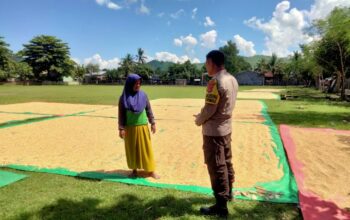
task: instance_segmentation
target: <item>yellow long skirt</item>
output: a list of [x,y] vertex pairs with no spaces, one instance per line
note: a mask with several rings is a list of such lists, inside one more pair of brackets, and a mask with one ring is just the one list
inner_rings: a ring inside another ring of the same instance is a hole
[[142,169],[148,172],[152,172],[155,171],[155,165],[152,147],[151,140],[150,132],[148,126],[149,125],[143,125],[139,126],[126,126],[125,148],[128,168],[133,169]]

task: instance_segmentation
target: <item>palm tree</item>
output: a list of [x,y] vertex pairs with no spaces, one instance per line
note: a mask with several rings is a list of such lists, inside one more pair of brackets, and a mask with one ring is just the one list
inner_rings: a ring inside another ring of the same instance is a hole
[[270,72],[271,71],[274,75],[277,69],[278,59],[277,55],[274,53],[273,53],[271,58],[268,64]]
[[266,58],[261,58],[263,59],[260,59],[256,65],[256,69],[255,70],[261,73],[267,72],[269,68],[268,69],[268,65],[265,59]]
[[0,36],[0,69],[5,68],[7,65],[9,60],[10,50],[8,48],[9,44],[8,44],[2,39],[4,38]]
[[298,77],[300,73],[301,63],[300,64],[301,60],[301,55],[298,51],[294,51],[292,58],[292,62],[291,62],[293,74],[296,77]]
[[269,62],[268,63],[269,71],[271,71],[275,79],[277,79],[277,83],[280,84],[282,79],[282,75],[283,63],[278,58],[276,54],[274,53],[273,53],[271,58]]
[[121,68],[124,73],[124,76],[127,77],[127,75],[133,71],[134,67],[134,60],[131,54],[127,54],[125,57],[125,58],[122,59],[122,63],[120,68]]
[[146,61],[146,56],[144,56],[144,50],[142,48],[138,48],[137,62],[140,64],[144,64]]

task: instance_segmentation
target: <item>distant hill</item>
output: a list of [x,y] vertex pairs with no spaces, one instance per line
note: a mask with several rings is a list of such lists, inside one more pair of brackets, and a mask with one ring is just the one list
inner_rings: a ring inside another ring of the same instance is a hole
[[265,59],[267,61],[271,59],[271,56],[259,55],[254,55],[256,56],[248,57],[242,56],[244,60],[248,62],[253,68],[253,69],[255,68],[257,63],[262,59]]
[[[264,60],[269,61],[271,58],[271,56],[261,55],[254,55],[256,56],[248,57],[242,56],[244,60],[248,62],[253,68],[254,69],[259,61],[262,59],[266,59]],[[278,59],[280,59],[284,62],[288,62],[289,58],[287,57],[278,57]]]

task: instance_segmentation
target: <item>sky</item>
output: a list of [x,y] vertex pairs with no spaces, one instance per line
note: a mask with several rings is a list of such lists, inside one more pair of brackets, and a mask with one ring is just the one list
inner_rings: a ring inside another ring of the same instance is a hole
[[205,56],[209,51],[223,46],[230,40],[236,44],[242,56],[252,56],[257,54],[270,55],[274,53],[281,57],[289,56],[293,51],[299,50],[299,44],[309,43],[315,40],[314,36],[307,35],[304,30],[308,28],[315,19],[323,19],[337,6],[350,6],[350,0],[205,0],[0,0],[0,34],[9,45],[12,51],[17,52],[34,37],[40,35],[54,35],[70,46],[70,57],[79,64],[96,63],[102,68],[117,68],[122,58],[129,53],[136,56],[138,48],[143,48],[149,61],[154,59],[162,61],[181,62],[188,60],[194,63],[205,62]]

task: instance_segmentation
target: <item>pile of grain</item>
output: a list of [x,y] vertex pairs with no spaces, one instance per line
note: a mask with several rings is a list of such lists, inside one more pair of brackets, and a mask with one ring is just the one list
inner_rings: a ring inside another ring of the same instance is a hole
[[340,131],[328,129],[312,129],[289,127],[291,136],[295,145],[296,151],[296,158],[303,164],[304,184],[305,189],[316,194],[325,200],[329,200],[334,202],[341,208],[350,208],[350,142],[350,131]]
[[256,92],[245,91],[243,92],[239,92],[237,97],[239,98],[237,99],[252,99],[256,100],[265,99],[279,99],[279,97],[278,95],[271,92],[260,92],[256,91]]
[[[0,133],[0,164],[10,164],[31,165],[48,168],[65,168],[73,171],[84,172],[88,171],[111,172],[126,174],[128,170],[126,163],[124,144],[122,140],[118,138],[116,119],[99,117],[93,117],[97,115],[111,117],[116,115],[116,107],[107,106],[92,106],[96,109],[101,109],[89,114],[91,117],[83,117],[79,116],[65,117],[3,129]],[[210,187],[209,179],[203,157],[201,129],[195,125],[193,115],[200,111],[203,100],[173,100],[156,100],[152,101],[153,110],[157,119],[158,132],[152,138],[157,170],[157,172],[163,177],[155,182],[164,183],[193,185]],[[236,187],[251,187],[258,182],[268,182],[280,179],[283,175],[282,168],[278,168],[279,162],[273,150],[275,146],[267,126],[260,123],[254,123],[259,115],[262,108],[261,102],[255,101],[238,101],[235,112],[237,117],[233,123],[232,145],[233,153],[233,162],[236,173]],[[81,106],[66,105],[68,109],[56,108],[65,113],[77,112],[88,110],[88,108],[80,109]],[[53,113],[47,109],[42,109],[41,112]],[[245,120],[252,123],[240,123]]]
[[42,115],[24,114],[18,114],[4,113],[0,113],[0,124],[1,124],[7,123],[15,121],[20,121],[30,119],[36,118],[43,117]]
[[96,105],[75,104],[57,103],[34,102],[30,102],[28,103],[12,104],[4,105],[0,105],[0,112],[9,112],[20,113],[29,112],[34,113],[41,114],[60,115],[73,114],[81,112],[87,112],[111,107],[112,106]]

